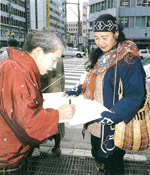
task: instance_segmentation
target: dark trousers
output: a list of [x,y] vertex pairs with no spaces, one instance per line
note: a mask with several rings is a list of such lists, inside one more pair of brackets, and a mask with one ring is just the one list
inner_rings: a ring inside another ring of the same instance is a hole
[[124,175],[124,160],[123,162],[124,150],[122,153],[122,150],[117,150],[113,155],[109,156],[106,158],[103,157],[95,158],[96,162],[97,169],[98,175]]
[[123,158],[125,154],[125,151],[120,149],[118,149],[113,153],[114,154],[107,157],[100,157],[98,156],[99,144],[99,138],[93,137],[91,137],[92,151],[92,155],[95,159],[97,168],[97,175],[124,175],[124,163]]

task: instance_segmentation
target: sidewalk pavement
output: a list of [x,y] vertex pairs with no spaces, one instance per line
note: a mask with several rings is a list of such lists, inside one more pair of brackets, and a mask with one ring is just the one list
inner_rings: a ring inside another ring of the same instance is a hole
[[[66,130],[65,136],[62,140],[61,143],[61,152],[62,152],[61,156],[57,156],[51,152],[51,148],[52,149],[54,145],[54,141],[50,141],[48,140],[42,144],[40,146],[40,150],[41,152],[39,156],[30,156],[28,160],[27,169],[27,175],[97,175],[96,168],[96,164],[93,157],[92,157],[91,153],[90,134],[87,132],[85,136],[85,139],[83,140],[81,132],[82,130],[82,125],[79,126],[74,128],[70,127],[68,124],[64,124],[66,125],[65,132]],[[150,175],[150,150],[134,153],[128,151],[125,155],[124,158],[125,171],[125,175]]]
[[[65,127],[65,137],[62,139],[61,144],[61,151],[63,155],[76,156],[92,157],[91,152],[90,135],[87,130],[85,136],[84,140],[82,136],[82,131],[83,125],[75,126],[77,127],[72,127],[68,124],[66,122]],[[138,161],[150,161],[150,150],[144,150],[146,151],[134,152],[127,151],[124,157],[125,160]],[[51,141],[47,140],[47,141],[40,145],[40,149],[42,152],[46,152],[50,153],[51,151],[51,149],[54,145],[54,140]]]

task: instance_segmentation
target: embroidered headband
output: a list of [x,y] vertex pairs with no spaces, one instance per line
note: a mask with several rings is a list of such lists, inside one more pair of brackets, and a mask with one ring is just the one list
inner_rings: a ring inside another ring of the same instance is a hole
[[102,20],[104,21],[95,20],[94,23],[94,32],[113,32],[118,30],[118,25],[116,20]]

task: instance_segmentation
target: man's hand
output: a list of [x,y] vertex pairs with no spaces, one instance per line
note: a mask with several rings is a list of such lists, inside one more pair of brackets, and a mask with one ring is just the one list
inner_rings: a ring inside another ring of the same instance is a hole
[[63,104],[65,105],[61,105],[58,109],[59,113],[59,120],[70,119],[72,118],[76,110],[76,106],[72,104],[73,105],[67,104]]

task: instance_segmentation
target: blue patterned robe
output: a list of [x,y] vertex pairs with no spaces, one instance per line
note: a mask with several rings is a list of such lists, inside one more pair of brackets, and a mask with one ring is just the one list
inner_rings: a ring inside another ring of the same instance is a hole
[[[105,106],[109,109],[113,110],[121,120],[127,123],[132,119],[137,112],[142,106],[144,102],[145,90],[145,72],[142,65],[141,61],[137,56],[133,57],[133,63],[129,64],[126,62],[124,58],[117,63],[116,87],[115,90],[115,103],[113,106],[114,84],[114,73],[116,69],[116,65],[109,68],[106,72],[104,77],[103,96],[103,100],[104,106]],[[114,129],[115,125],[110,126],[106,125],[102,125],[101,130],[101,138],[96,137],[92,135],[91,137],[92,151],[92,155],[95,157],[106,157],[113,154],[115,150],[120,149],[114,146]],[[123,98],[119,100],[118,99],[118,94],[119,80],[121,79],[123,86]],[[94,120],[99,123],[99,118],[98,120]]]

